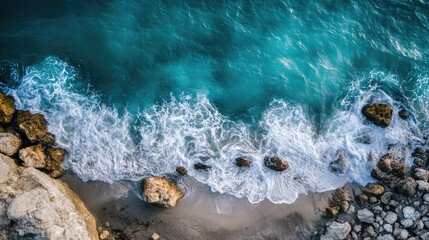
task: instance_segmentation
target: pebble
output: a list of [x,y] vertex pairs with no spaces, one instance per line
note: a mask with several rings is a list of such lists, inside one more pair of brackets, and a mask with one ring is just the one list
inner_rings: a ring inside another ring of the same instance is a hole
[[353,229],[355,232],[359,233],[360,232],[362,228],[361,225],[355,225]]
[[380,199],[382,203],[386,204],[387,205],[390,201],[393,194],[392,192],[387,192],[383,194]]
[[415,209],[413,207],[407,206],[405,207],[404,207],[402,211],[404,216],[404,218],[408,219],[412,219],[415,220],[416,218],[415,213]]
[[429,183],[421,180],[417,180],[419,181],[416,181],[418,185],[418,190],[427,192],[428,190],[429,192]]
[[402,226],[406,228],[407,228],[411,227],[414,223],[412,219],[403,219],[400,221]]
[[370,224],[374,222],[374,214],[369,210],[367,209],[357,210],[357,216],[358,218],[361,222],[370,223]]
[[423,198],[426,204],[428,204],[429,202],[429,193],[428,193],[424,195]]
[[107,221],[105,221],[104,224],[105,227],[110,227],[110,223]]
[[397,214],[393,212],[389,211],[384,219],[387,223],[392,224],[396,222],[397,220]]
[[390,234],[384,234],[386,235],[379,236],[375,239],[377,240],[395,240],[393,236]]
[[389,202],[389,206],[396,207],[400,204],[397,202],[398,201],[392,200]]
[[384,230],[389,233],[392,233],[393,229],[392,225],[390,224],[384,224],[383,227]]
[[159,240],[160,238],[160,237],[157,233],[153,233],[150,238],[152,240]]
[[400,232],[399,237],[401,239],[407,239],[409,235],[409,232],[406,230],[404,229]]
[[372,208],[372,209],[375,214],[377,214],[381,213],[383,209],[382,210],[381,206],[376,206]]
[[101,240],[107,239],[108,238],[110,234],[109,231],[105,230],[103,230],[99,237],[100,237]]

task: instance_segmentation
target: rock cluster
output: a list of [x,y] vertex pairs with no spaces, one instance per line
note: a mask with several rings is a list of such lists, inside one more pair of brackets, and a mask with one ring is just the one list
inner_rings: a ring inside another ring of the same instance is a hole
[[60,177],[65,173],[62,167],[62,163],[66,154],[65,150],[55,146],[55,136],[51,133],[47,131],[47,123],[43,115],[39,114],[34,114],[28,111],[16,110],[14,106],[14,102],[13,98],[0,92],[0,153],[4,154],[11,157],[18,158],[22,161],[22,165],[26,167],[34,167],[40,169],[49,173],[51,177]]
[[326,209],[326,223],[321,226],[320,230],[313,237],[313,239],[389,239],[429,239],[429,172],[426,168],[426,151],[422,148],[418,148],[414,151],[413,156],[423,161],[423,165],[414,165],[412,169],[407,169],[403,163],[404,162],[392,153],[388,153],[380,158],[376,168],[372,171],[372,175],[378,180],[378,183],[371,183],[361,189],[361,194],[354,195],[353,200],[347,189],[343,188],[334,192],[329,208]]

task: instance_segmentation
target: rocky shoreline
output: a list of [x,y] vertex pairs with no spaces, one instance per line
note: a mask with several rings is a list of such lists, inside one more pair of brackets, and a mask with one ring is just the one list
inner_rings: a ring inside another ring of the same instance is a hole
[[[107,229],[111,229],[110,222],[105,222],[97,228],[95,219],[75,193],[64,183],[56,178],[63,176],[62,162],[67,153],[64,149],[55,146],[55,136],[47,131],[47,123],[43,115],[15,109],[13,98],[0,92],[0,239],[32,239],[36,238],[57,239],[129,239],[122,235],[120,230],[110,233]],[[414,149],[412,156],[415,162],[411,168],[406,167],[403,155],[390,151],[376,161],[376,166],[370,174],[376,181],[356,191],[344,187],[333,192],[328,206],[317,228],[312,235],[311,239],[429,239],[429,172],[427,168],[429,151],[423,145]],[[173,208],[186,194],[174,181],[165,177],[154,176],[143,179],[140,185],[143,199],[147,202],[165,208]],[[369,123],[384,128],[388,127],[391,122],[393,111],[391,106],[380,103],[363,106],[362,113],[367,119]],[[264,157],[264,165],[274,171],[287,171],[289,164],[277,156],[273,155]],[[346,155],[339,150],[337,159],[329,164],[332,172],[342,174],[347,163]],[[249,167],[253,162],[244,155],[234,160],[237,167]],[[194,168],[200,171],[210,171],[212,167],[201,163],[195,163]],[[177,177],[187,176],[187,169],[181,166],[177,166]],[[398,112],[399,117],[406,120],[409,116],[404,108]],[[151,234],[150,239],[161,239],[157,232]]]
[[85,239],[98,239],[98,233],[96,229],[96,221],[80,199],[65,183],[56,179],[64,174],[64,170],[61,165],[63,161],[66,151],[55,146],[55,136],[47,131],[47,122],[42,115],[14,109],[14,99],[0,92],[0,221],[0,239]]
[[[344,188],[338,189],[333,193],[330,204],[325,213],[325,218],[321,220],[311,239],[367,239],[388,240],[392,239],[429,240],[429,172],[427,168],[429,157],[429,150],[422,146],[414,148],[412,155],[413,163],[411,169],[405,166],[405,156],[389,151],[378,160],[375,168],[371,172],[371,176],[377,181],[354,191]],[[392,107],[385,104],[376,103],[371,105],[364,106],[362,113],[371,123],[384,128],[390,125],[392,114]],[[346,161],[343,156],[331,164],[334,171],[340,171],[342,163]],[[401,119],[408,119],[408,113],[404,108],[397,113]]]

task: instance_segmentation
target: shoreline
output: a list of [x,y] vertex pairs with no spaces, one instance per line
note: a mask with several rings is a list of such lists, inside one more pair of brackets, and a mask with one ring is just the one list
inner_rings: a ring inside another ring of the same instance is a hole
[[253,204],[244,199],[239,199],[233,196],[211,192],[209,188],[193,179],[186,177],[184,181],[187,187],[187,195],[174,208],[166,209],[149,204],[141,199],[132,184],[126,183],[83,182],[72,174],[68,173],[60,179],[67,183],[81,198],[97,220],[97,225],[102,225],[107,220],[110,224],[109,230],[116,239],[140,239],[149,237],[154,232],[158,233],[162,239],[223,239],[227,236],[232,239],[308,239],[328,204],[331,192],[302,194],[293,204],[274,204],[267,199],[257,204]]

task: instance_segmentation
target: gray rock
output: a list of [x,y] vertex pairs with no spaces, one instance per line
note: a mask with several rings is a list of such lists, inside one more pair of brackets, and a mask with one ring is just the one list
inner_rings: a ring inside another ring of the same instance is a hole
[[375,239],[377,240],[395,240],[393,236],[390,234],[384,234],[386,235],[379,236]]
[[383,227],[384,230],[389,233],[392,233],[393,229],[392,225],[390,224],[384,224]]
[[358,233],[361,232],[362,228],[362,226],[360,225],[355,225],[353,228],[354,231]]
[[387,192],[383,194],[380,199],[382,203],[386,204],[387,205],[390,201],[393,194],[392,192]]
[[10,156],[14,155],[18,151],[21,144],[21,139],[11,133],[0,133],[0,153],[6,154],[6,155]]
[[417,187],[418,190],[424,192],[428,192],[429,190],[429,183],[421,180],[417,180],[419,181],[416,181],[418,186]]
[[400,233],[398,237],[400,239],[407,239],[409,235],[409,232],[407,230],[403,229]]
[[429,193],[425,194],[423,197],[424,202],[425,200],[425,204],[429,204]]
[[383,212],[381,212],[380,216],[382,216],[380,217],[384,219],[386,216],[387,214],[384,210]]
[[412,219],[403,219],[400,221],[402,226],[406,228],[410,228],[414,223]]
[[402,211],[404,216],[404,218],[409,219],[415,220],[416,219],[415,210],[413,207],[407,206],[405,207],[404,207]]
[[357,216],[358,218],[361,222],[370,223],[370,224],[374,222],[375,221],[374,216],[374,214],[369,210],[367,209],[357,210]]
[[415,230],[417,231],[422,230],[425,226],[422,220],[418,220],[417,222],[416,220],[416,229]]
[[337,221],[332,221],[327,224],[326,233],[323,235],[322,235],[320,239],[323,240],[329,240],[336,239],[340,240],[344,239],[348,236],[351,231],[351,225],[347,222],[343,223],[335,222]]
[[424,232],[426,233],[420,234],[419,238],[420,236],[420,239],[425,240],[429,240],[429,232]]
[[378,206],[374,206],[372,209],[373,213],[377,214],[381,213],[383,209],[379,206],[377,205]]
[[354,232],[351,233],[352,239],[357,240],[358,240],[358,235]]
[[413,174],[414,179],[418,180],[422,180],[427,182],[429,178],[429,172],[426,170],[422,168],[415,168]]
[[396,207],[400,204],[396,201],[394,199],[393,201],[392,199],[389,203],[389,206]]
[[388,224],[394,224],[397,220],[397,214],[393,212],[389,211],[384,219]]
[[372,237],[377,235],[375,231],[373,226],[368,226],[365,230],[365,231],[368,235]]

